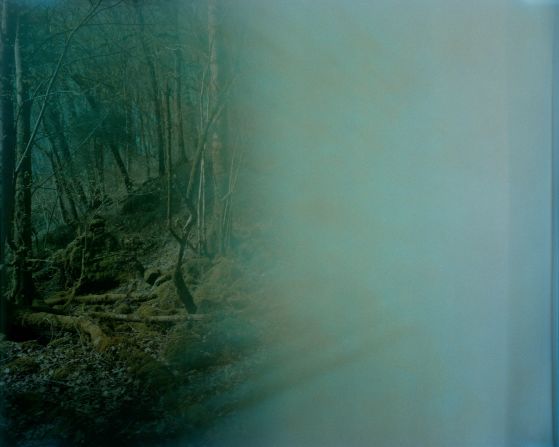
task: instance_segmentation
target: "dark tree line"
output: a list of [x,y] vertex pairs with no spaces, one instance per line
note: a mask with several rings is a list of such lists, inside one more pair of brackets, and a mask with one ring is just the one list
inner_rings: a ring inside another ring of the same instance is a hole
[[[228,5],[212,0],[169,0],[164,2],[135,0],[64,0],[38,3],[30,0],[0,0],[1,10],[0,57],[0,151],[1,155],[0,286],[3,319],[8,305],[31,306],[37,294],[33,281],[33,259],[37,240],[60,224],[79,228],[87,218],[113,200],[115,195],[133,194],[136,187],[149,179],[158,179],[167,189],[167,228],[180,245],[175,282],[182,299],[180,267],[187,245],[204,255],[215,256],[228,251],[231,242],[232,200],[240,159],[233,134],[230,99],[238,67],[234,63],[237,49],[228,37],[224,19]],[[182,205],[188,212],[188,223],[180,225],[173,221],[173,194],[180,195]]]

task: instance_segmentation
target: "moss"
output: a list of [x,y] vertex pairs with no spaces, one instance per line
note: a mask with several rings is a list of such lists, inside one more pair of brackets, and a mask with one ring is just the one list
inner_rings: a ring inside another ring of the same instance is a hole
[[189,349],[192,345],[196,345],[200,341],[200,337],[193,334],[184,333],[182,334],[176,334],[170,338],[168,342],[165,347],[163,354],[164,358],[171,363],[181,363]]
[[143,317],[156,316],[161,314],[161,313],[155,306],[153,302],[146,302],[148,303],[144,303],[137,309],[136,313],[141,316]]
[[141,365],[134,370],[133,371],[138,378],[148,386],[156,388],[167,388],[173,385],[175,380],[173,375],[167,367],[161,363],[151,358],[144,358]]
[[165,274],[164,274],[160,277],[154,282],[154,286],[158,287],[164,283],[169,281],[172,279],[172,275],[168,273],[167,273]]
[[198,298],[199,300],[206,299],[219,302],[229,298],[237,290],[241,287],[242,283],[243,272],[236,261],[226,258],[220,258],[212,268],[204,275],[203,282],[199,288],[195,292],[195,298]]
[[175,285],[171,282],[165,282],[159,286],[156,290],[157,303],[157,307],[166,314],[171,314],[176,313],[177,309],[183,308],[183,305],[178,297],[177,291]]
[[127,281],[135,274],[138,269],[144,269],[135,258],[122,249],[117,239],[109,230],[105,221],[101,217],[96,217],[89,223],[88,230],[75,238],[64,250],[57,252],[53,259],[60,278],[60,286],[67,288],[74,287],[79,281],[78,293],[91,293],[107,291]]
[[5,368],[8,368],[10,372],[14,375],[21,376],[32,374],[40,370],[40,365],[36,361],[30,357],[24,356],[26,357],[20,357],[12,361],[5,365]]
[[134,376],[149,387],[158,388],[166,388],[173,385],[174,377],[167,367],[144,352],[127,344],[121,344],[119,348],[119,355],[128,364],[129,373]]
[[132,312],[132,310],[129,304],[125,303],[120,303],[114,308],[114,312],[118,314],[128,314]]
[[74,369],[68,366],[62,366],[56,369],[55,369],[52,375],[52,380],[62,381],[66,380],[72,373]]
[[164,358],[176,368],[180,369],[186,372],[194,370],[202,371],[212,367],[223,363],[223,343],[219,342],[216,337],[210,337],[206,336],[202,337],[191,334],[185,330],[175,333],[168,342],[164,352]]
[[148,284],[153,285],[154,285],[155,281],[161,276],[161,272],[159,269],[153,268],[149,268],[151,269],[147,269],[144,273],[144,279]]

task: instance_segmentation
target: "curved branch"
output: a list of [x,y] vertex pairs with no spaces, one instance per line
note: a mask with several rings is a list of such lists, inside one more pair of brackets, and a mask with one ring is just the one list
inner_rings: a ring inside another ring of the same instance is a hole
[[96,13],[103,0],[98,0],[80,22],[73,28],[65,42],[63,50],[59,57],[55,68],[49,80],[45,94],[44,93],[45,98],[43,102],[32,132],[25,148],[16,166],[14,173],[14,180],[20,171],[24,160],[33,144],[44,115],[46,107],[51,91],[62,65],[63,60],[69,48],[71,40],[77,31],[88,21],[95,16]]

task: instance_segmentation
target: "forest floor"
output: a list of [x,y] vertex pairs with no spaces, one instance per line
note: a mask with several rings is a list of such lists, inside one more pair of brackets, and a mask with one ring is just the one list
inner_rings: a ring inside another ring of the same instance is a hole
[[61,315],[75,317],[73,321],[91,324],[101,332],[97,339],[78,325],[60,325],[42,312],[19,322],[22,328],[0,342],[0,400],[3,404],[0,428],[4,432],[3,446],[57,446],[94,445],[175,446],[202,445],[217,420],[235,410],[235,399],[229,391],[239,387],[257,369],[262,348],[259,341],[265,329],[259,321],[255,305],[262,290],[263,262],[253,256],[254,229],[239,230],[234,254],[212,259],[188,252],[181,270],[198,306],[199,318],[190,320],[177,296],[171,274],[177,259],[178,245],[164,228],[161,193],[155,185],[145,185],[133,194],[112,204],[90,218],[86,226],[76,233],[60,228],[43,241],[35,275],[42,305],[46,305]]

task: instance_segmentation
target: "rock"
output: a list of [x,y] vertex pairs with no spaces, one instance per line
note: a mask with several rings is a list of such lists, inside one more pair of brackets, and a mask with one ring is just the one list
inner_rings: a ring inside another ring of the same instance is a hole
[[107,229],[106,222],[100,218],[95,218],[89,223],[88,230],[81,234],[63,250],[57,252],[53,258],[53,266],[56,271],[58,285],[66,289],[76,287],[75,292],[80,294],[89,293],[100,293],[111,289],[129,280],[139,268],[137,260],[126,251],[121,249],[120,244],[116,237]]
[[159,286],[164,283],[170,281],[172,278],[171,274],[167,274],[164,274],[157,279],[154,283],[154,286],[158,287]]
[[27,356],[22,356],[9,363],[6,366],[13,375],[22,376],[26,376],[33,373],[38,371],[40,368],[39,364],[33,359]]
[[177,292],[176,288],[173,282],[167,281],[162,284],[155,290],[155,294],[157,299],[157,307],[167,314],[172,314],[176,313],[177,309],[180,309],[184,307],[179,298]]
[[157,279],[161,276],[161,272],[159,269],[155,269],[151,268],[152,269],[147,269],[144,274],[144,279],[148,284],[153,285],[154,285]]

